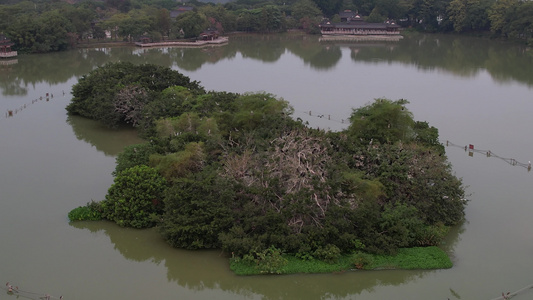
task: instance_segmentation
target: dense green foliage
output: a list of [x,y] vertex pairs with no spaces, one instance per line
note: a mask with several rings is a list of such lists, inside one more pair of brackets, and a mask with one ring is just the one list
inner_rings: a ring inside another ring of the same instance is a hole
[[[156,111],[152,108],[160,105],[159,101],[166,101],[159,97],[162,91],[172,86],[180,86],[193,92],[201,90],[197,82],[192,82],[185,76],[169,69],[153,65],[146,65],[136,66],[130,63],[121,62],[117,63],[111,63],[95,70],[88,75],[81,78],[72,90],[73,98],[66,110],[71,114],[79,115],[89,118],[99,120],[109,126],[115,126],[122,122],[130,123],[134,126],[141,125],[150,126],[146,124],[161,117],[169,117],[174,113],[163,110]],[[147,120],[142,117],[147,114],[146,109],[150,118]]]
[[[233,220],[230,208],[231,203],[234,197],[231,190],[226,190],[224,186],[224,181],[213,177],[217,173],[203,172],[190,178],[184,178],[180,179],[167,191],[165,199],[165,211],[161,228],[162,235],[172,246],[189,249],[220,248],[221,244],[218,237],[218,234],[230,228]],[[221,190],[221,194],[216,192]]]
[[153,226],[157,221],[156,216],[161,214],[164,206],[162,200],[164,191],[166,187],[166,180],[154,169],[147,166],[134,166],[118,173],[113,184],[109,189],[105,199],[101,204],[102,212],[102,216],[107,219],[111,220],[122,226],[127,226],[137,228],[144,228]]
[[269,273],[284,274],[309,273],[335,273],[356,270],[404,269],[444,269],[452,267],[452,263],[448,256],[444,251],[437,247],[432,247],[424,247],[404,248],[400,249],[396,255],[390,256],[378,255],[360,252],[340,256],[337,260],[328,262],[320,260],[308,260],[299,258],[292,255],[286,255],[281,253],[275,248],[265,250],[256,257],[248,255],[244,258],[231,258],[230,269],[239,275],[253,275]]
[[144,165],[149,166],[149,156],[157,152],[155,148],[152,144],[145,143],[147,144],[141,144],[133,145],[125,147],[123,151],[118,156],[116,160],[116,168],[112,175],[116,176],[122,171],[129,168],[136,166]]
[[0,28],[15,44],[14,49],[22,52],[40,52],[61,51],[92,40],[105,40],[108,34],[112,41],[137,41],[143,36],[155,41],[179,38],[196,38],[203,31],[209,28],[217,29],[220,33],[235,32],[281,32],[291,29],[302,29],[309,33],[319,33],[318,25],[326,17],[336,21],[340,20],[338,13],[347,9],[353,10],[366,17],[368,22],[382,22],[388,19],[393,19],[403,26],[429,32],[490,32],[493,36],[531,41],[533,37],[533,5],[530,1],[518,0],[454,0],[432,1],[409,0],[403,1],[353,0],[299,0],[283,1],[261,0],[236,0],[224,4],[204,3],[190,0],[187,5],[194,8],[173,18],[171,12],[179,9],[180,3],[167,0],[155,1],[151,0],[103,1],[88,0],[71,4],[65,1],[11,1],[5,4],[0,4]]
[[68,213],[68,217],[70,221],[97,221],[103,219],[101,210],[101,206],[99,202],[92,201],[85,206],[81,206],[76,208],[72,210]]
[[[438,245],[450,227],[462,221],[465,202],[461,181],[454,176],[438,139],[438,130],[425,122],[416,122],[406,107],[407,101],[380,99],[353,111],[350,126],[341,132],[325,132],[309,128],[291,118],[292,109],[287,102],[265,93],[237,94],[218,92],[207,93],[195,84],[190,89],[190,80],[177,72],[156,67],[115,64],[96,69],[73,88],[75,96],[68,109],[111,125],[117,122],[130,122],[128,118],[106,114],[101,103],[110,100],[100,98],[97,87],[91,87],[88,83],[98,84],[111,94],[130,82],[109,79],[109,74],[120,74],[120,78],[134,78],[139,86],[145,88],[152,101],[144,105],[139,114],[143,131],[151,136],[146,144],[130,146],[118,157],[114,183],[101,205],[103,217],[124,226],[143,227],[158,225],[162,235],[173,246],[190,249],[221,248],[226,252],[261,266],[262,272],[276,273],[284,267],[283,253],[290,253],[302,259],[334,262],[345,254],[356,250],[380,254],[395,254],[399,248]],[[169,79],[153,89],[153,82],[139,74],[148,74],[148,78],[176,78],[175,87]],[[155,102],[160,106],[146,109]]]

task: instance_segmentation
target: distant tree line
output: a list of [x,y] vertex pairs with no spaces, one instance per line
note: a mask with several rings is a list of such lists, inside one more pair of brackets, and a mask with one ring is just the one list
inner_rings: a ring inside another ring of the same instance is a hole
[[127,147],[118,157],[114,173],[115,179],[104,200],[72,211],[69,216],[72,220],[105,218],[124,226],[139,228],[158,226],[163,237],[173,246],[190,249],[220,248],[237,256],[254,255],[273,248],[305,258],[330,258],[356,249],[376,253],[394,253],[400,247],[438,245],[450,227],[462,221],[466,202],[461,181],[454,176],[438,138],[438,130],[425,122],[415,121],[405,106],[408,101],[381,99],[353,111],[348,129],[338,132],[327,132],[307,127],[304,123],[291,117],[292,109],[287,102],[266,93],[246,94],[206,91],[197,83],[176,71],[152,65],[135,65],[128,63],[115,63],[98,68],[82,78],[73,88],[73,98],[67,108],[69,113],[98,120],[110,126],[126,123],[135,126],[147,139],[146,143]]
[[[417,0],[395,1],[370,0],[237,0],[223,4],[205,3],[194,0],[184,3],[177,3],[171,0],[114,0],[96,1],[92,0],[78,1],[72,4],[62,1],[13,1],[5,0],[0,2],[0,28],[15,44],[15,49],[22,52],[40,52],[61,51],[75,46],[81,42],[94,39],[103,41],[109,34],[113,40],[133,41],[144,35],[154,40],[181,38],[194,38],[209,27],[214,28],[222,33],[238,31],[249,32],[281,32],[291,29],[300,29],[310,33],[319,33],[318,26],[324,17],[339,21],[338,12],[348,9],[358,12],[370,22],[381,22],[392,18],[403,26],[427,32],[489,32],[495,37],[521,39],[530,42],[533,37],[533,2],[521,0]],[[195,8],[171,19],[171,12],[181,6],[187,6]]]

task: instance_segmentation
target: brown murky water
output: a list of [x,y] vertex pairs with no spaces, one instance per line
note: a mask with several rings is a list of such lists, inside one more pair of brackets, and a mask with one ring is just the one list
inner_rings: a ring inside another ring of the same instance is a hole
[[[317,37],[285,36],[233,37],[226,46],[200,49],[147,49],[127,48],[87,49],[55,54],[24,56],[0,66],[0,278],[30,292],[20,296],[36,299],[45,294],[72,299],[445,299],[494,299],[503,292],[516,290],[533,283],[533,219],[532,174],[523,165],[533,158],[533,143],[529,134],[533,126],[533,54],[522,47],[479,39],[444,36],[414,36],[395,43],[320,43]],[[140,63],[155,63],[179,70],[208,89],[238,92],[266,91],[288,100],[295,108],[294,116],[309,121],[310,125],[335,130],[343,127],[352,109],[380,97],[409,99],[409,108],[418,120],[424,120],[439,128],[442,141],[448,140],[459,146],[447,146],[448,157],[471,194],[464,224],[453,230],[443,247],[451,254],[455,264],[452,269],[429,271],[386,271],[309,275],[236,277],[228,269],[228,263],[219,251],[183,251],[166,246],[155,230],[136,230],[121,228],[109,222],[83,222],[68,224],[67,213],[73,208],[103,198],[112,181],[115,157],[122,147],[140,141],[132,130],[109,130],[89,120],[67,116],[64,108],[70,100],[70,89],[78,77],[107,62],[119,60]],[[469,144],[497,155],[489,157],[482,151],[470,153],[461,148]],[[0,289],[0,299],[16,299]],[[513,299],[530,299],[532,292]]]

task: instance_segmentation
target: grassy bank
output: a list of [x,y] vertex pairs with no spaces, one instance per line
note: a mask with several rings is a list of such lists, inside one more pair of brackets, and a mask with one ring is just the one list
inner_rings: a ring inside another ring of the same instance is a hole
[[441,249],[437,247],[417,247],[415,248],[406,248],[400,249],[396,255],[392,256],[374,255],[360,252],[342,256],[336,260],[331,262],[327,262],[314,259],[310,260],[305,260],[289,255],[282,255],[276,261],[277,267],[273,268],[273,261],[266,259],[257,259],[253,261],[235,258],[230,260],[230,269],[238,275],[281,274],[310,273],[328,273],[361,270],[402,269],[444,269],[452,267],[452,262],[446,253]]

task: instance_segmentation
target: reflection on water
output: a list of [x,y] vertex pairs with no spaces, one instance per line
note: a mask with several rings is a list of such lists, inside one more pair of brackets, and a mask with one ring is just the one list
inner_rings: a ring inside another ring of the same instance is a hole
[[451,228],[450,229],[448,234],[445,238],[440,246],[443,250],[447,253],[454,264],[456,260],[454,256],[455,250],[456,247],[461,240],[461,236],[464,232],[469,221],[465,220],[464,219],[461,223]]
[[[522,162],[532,159],[533,148],[527,130],[533,126],[531,111],[532,55],[522,47],[474,38],[433,35],[409,36],[398,42],[347,43],[321,43],[316,36],[287,35],[235,36],[226,46],[206,49],[155,48],[142,50],[134,47],[81,49],[64,53],[19,56],[17,64],[0,67],[1,113],[28,105],[13,117],[0,119],[0,206],[0,254],[0,277],[35,290],[67,295],[67,299],[329,299],[490,299],[530,284],[533,254],[531,183],[532,173],[480,153],[470,156],[463,149],[447,147],[447,155],[471,194],[464,224],[453,228],[442,247],[453,256],[454,268],[445,270],[414,271],[347,272],[342,274],[237,277],[228,269],[228,260],[218,251],[191,252],[168,247],[156,230],[136,230],[121,228],[109,222],[74,223],[68,226],[67,211],[94,199],[102,199],[113,181],[114,157],[124,146],[141,142],[133,130],[110,130],[93,121],[77,117],[67,117],[65,110],[72,84],[95,67],[114,61],[130,61],[134,63],[153,63],[185,71],[192,80],[204,81],[206,88],[238,92],[264,90],[284,98],[295,107],[296,115],[321,128],[342,129],[352,107],[358,107],[376,97],[406,98],[416,118],[439,128],[441,138],[490,150]],[[30,102],[49,92],[55,95],[49,102]],[[11,296],[0,293],[0,300],[13,300]]]
[[138,64],[149,62],[169,67],[175,66],[186,71],[196,71],[204,65],[232,59],[237,55],[266,63],[276,63],[285,52],[289,51],[317,70],[328,70],[337,66],[342,56],[341,47],[350,47],[352,60],[373,63],[390,63],[394,62],[412,65],[424,70],[439,69],[460,76],[471,77],[486,69],[494,79],[503,82],[513,80],[533,85],[533,68],[527,67],[533,65],[533,54],[525,47],[478,38],[443,35],[410,35],[399,41],[390,42],[359,42],[333,41],[320,42],[318,36],[310,36],[295,34],[285,35],[266,35],[262,36],[252,35],[231,36],[229,44],[219,47],[195,48],[182,48],[174,47],[141,49],[133,47],[101,48],[90,48],[44,55],[21,56],[14,65],[0,66],[0,88],[3,95],[25,95],[28,87],[43,81],[52,84],[64,82],[74,76],[78,77],[86,74],[96,67],[108,62],[129,61]]
[[96,121],[78,116],[68,116],[67,122],[72,128],[77,138],[94,146],[99,151],[103,152],[107,156],[115,156],[122,151],[125,145],[129,145],[142,143],[144,140],[138,137],[138,132],[134,129],[130,127],[124,127],[116,129],[108,128]]
[[[245,297],[252,294],[261,295],[261,299],[318,299],[352,297],[365,291],[370,292],[380,286],[398,286],[423,277],[436,271],[379,271],[379,276],[366,276],[373,271],[354,271],[333,276],[329,274],[237,277],[228,270],[228,261],[219,250],[199,251],[191,251],[172,248],[164,242],[155,229],[142,230],[120,227],[111,222],[104,221],[98,222],[70,222],[71,227],[87,230],[93,233],[102,233],[109,238],[115,249],[128,260],[139,262],[147,261],[157,264],[164,264],[167,270],[167,277],[169,282],[174,282],[183,287],[197,291],[210,290],[220,290],[233,293]],[[321,280],[321,284],[316,284],[317,280]]]

